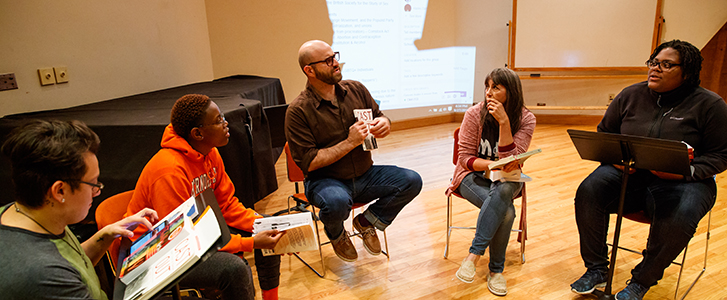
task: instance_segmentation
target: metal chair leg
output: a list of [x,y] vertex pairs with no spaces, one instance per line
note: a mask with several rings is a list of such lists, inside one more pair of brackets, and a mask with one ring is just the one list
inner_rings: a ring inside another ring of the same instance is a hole
[[[383,233],[384,237],[385,250],[382,250],[381,253],[385,255],[389,260],[390,258],[388,246],[388,241],[385,230],[382,230],[384,231],[380,231]],[[363,239],[362,235],[360,232],[356,232],[352,225],[352,229],[350,237],[357,236],[362,239]],[[355,211],[354,213],[355,208],[351,210],[351,214],[352,220],[351,218],[352,222],[354,217],[355,219]],[[364,206],[359,206],[362,207]]]
[[[681,299],[683,300],[695,285],[697,282],[706,271],[708,254],[708,248],[710,236],[711,220],[711,209],[708,214],[708,219],[705,246],[704,260],[702,269],[683,295],[679,298],[679,287],[681,280],[688,250],[688,244],[685,248],[682,254],[682,258],[681,262],[672,261],[671,263],[680,267],[678,276],[674,295],[674,299]],[[618,246],[619,249],[639,255],[643,255],[643,253],[638,251],[620,246]],[[613,247],[612,243],[607,243],[608,246]]]
[[[709,240],[711,236],[711,231],[710,233],[711,225],[711,217],[712,211],[710,210],[708,214],[708,219],[706,236],[705,243],[705,249],[703,267],[697,276],[680,299],[684,299],[704,273],[705,273],[707,265],[708,252]],[[682,259],[682,263],[680,265],[680,271],[678,276],[677,283],[674,296],[674,300],[678,298],[679,286],[681,279],[683,268],[687,253],[687,246],[684,251]]]
[[[326,271],[325,262],[322,253],[322,245],[330,243],[330,241],[323,243],[321,243],[318,225],[318,220],[315,213],[315,207],[311,205],[312,212],[305,209],[305,212],[312,213],[315,227],[316,236],[318,240],[318,248],[320,259],[322,272],[319,271],[312,266],[308,263],[297,253],[292,254],[305,265],[319,277],[324,278]],[[288,204],[290,208],[290,200],[288,200]]]
[[[448,258],[449,246],[451,235],[452,229],[465,229],[476,230],[476,227],[452,226],[452,197],[451,195],[447,197],[447,232],[444,253],[444,258],[447,259]],[[525,213],[526,209],[522,209],[521,216],[521,229],[513,229],[512,232],[518,232],[520,236],[519,240],[521,244],[520,246],[521,256],[520,255],[521,264],[525,264],[525,244],[527,233],[527,227],[525,219]]]
[[384,236],[385,246],[385,251],[382,251],[383,254],[387,256],[387,259],[390,259],[388,245],[388,241],[385,229],[384,231],[382,231]]
[[447,231],[445,247],[444,252],[444,258],[447,259],[448,257],[448,251],[452,227],[451,226],[451,217],[452,213],[451,211],[451,207],[452,195],[448,196],[447,209],[447,219],[446,223],[447,227]]

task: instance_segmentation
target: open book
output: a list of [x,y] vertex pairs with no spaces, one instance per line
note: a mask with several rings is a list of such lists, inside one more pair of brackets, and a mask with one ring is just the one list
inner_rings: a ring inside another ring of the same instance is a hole
[[[119,272],[120,280],[126,285],[123,300],[141,300],[150,298],[161,290],[195,264],[215,243],[221,235],[221,229],[214,211],[208,205],[201,214],[193,196],[160,221],[149,231],[133,243],[129,249],[130,255],[125,258]],[[199,215],[195,223],[191,220]]]
[[523,182],[528,182],[532,180],[528,175],[523,174],[519,168],[515,170],[510,172],[505,172],[501,169],[507,164],[513,161],[517,160],[521,164],[531,156],[538,153],[543,151],[539,148],[534,150],[500,159],[494,162],[489,165],[490,173],[489,180],[495,181],[500,180],[500,181]]
[[189,229],[190,225],[183,222],[185,214],[189,218],[195,218],[199,213],[194,196],[183,203],[155,224],[153,228],[134,241],[129,248],[129,254],[122,262],[119,272],[119,276],[122,282],[128,285],[133,280],[144,271],[138,267],[145,262],[152,259],[156,254],[169,252],[168,246],[179,234],[184,228]]
[[261,249],[264,256],[276,255],[306,251],[317,250],[319,246],[313,222],[312,213],[298,213],[257,219],[253,225],[253,235],[262,231],[275,229],[286,232],[278,242],[274,249]]

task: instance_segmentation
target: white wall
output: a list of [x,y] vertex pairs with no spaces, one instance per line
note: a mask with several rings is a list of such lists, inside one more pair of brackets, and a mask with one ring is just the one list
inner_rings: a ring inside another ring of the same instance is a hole
[[507,23],[512,19],[512,0],[457,0],[456,5],[457,16],[456,23],[457,46],[476,46],[474,102],[484,101],[484,79],[489,72],[495,68],[505,67],[507,63],[508,29]]
[[[0,116],[9,114],[63,108],[185,84],[213,79],[206,14],[203,0],[135,0],[113,1],[84,0],[64,1],[29,0],[0,0],[0,54],[0,73],[15,73],[19,89],[0,92]],[[62,65],[67,66],[70,82],[40,87],[37,69]]]
[[[607,104],[609,94],[617,94],[624,88],[631,84],[646,80],[645,74],[640,78],[624,78],[620,77],[608,78],[576,79],[528,79],[522,80],[526,106],[534,106],[538,103],[546,103],[546,106],[602,106]],[[702,1],[682,0],[664,0],[662,14],[666,20],[663,33],[662,42],[677,39],[688,41],[700,49],[705,46],[714,35],[727,21],[727,1],[721,0],[706,0]],[[549,110],[545,111],[539,110],[537,114],[567,114],[602,115],[605,110]],[[648,60],[648,54],[644,54],[643,61]]]
[[[16,73],[19,89],[0,92],[0,115],[68,107],[237,74],[249,74],[280,78],[288,101],[292,100],[305,85],[305,78],[297,66],[297,48],[308,39],[321,39],[331,42],[333,32],[328,18],[325,0],[144,0],[107,1],[89,0],[61,1],[33,0],[0,0],[0,73]],[[430,0],[423,36],[416,46],[426,48],[454,46],[477,46],[474,98],[478,102],[484,98],[483,79],[492,68],[504,66],[507,60],[507,23],[512,15],[512,0]],[[665,40],[680,38],[702,48],[727,20],[727,0],[664,0]],[[617,92],[627,84],[620,80],[607,82],[588,82],[568,81],[552,84],[542,80],[525,80],[526,103],[546,102],[550,105],[604,105],[609,93]],[[68,66],[70,83],[40,87],[36,69],[61,65]],[[400,118],[415,118],[426,116],[415,112]]]
[[206,0],[206,6],[209,23],[212,58],[215,78],[238,74],[254,75],[279,78],[282,83],[287,102],[291,102],[305,87],[306,78],[298,65],[297,58],[298,49],[306,40],[317,39],[332,43],[333,32],[325,0],[308,0],[302,1],[280,0],[266,0],[262,1],[248,0]]

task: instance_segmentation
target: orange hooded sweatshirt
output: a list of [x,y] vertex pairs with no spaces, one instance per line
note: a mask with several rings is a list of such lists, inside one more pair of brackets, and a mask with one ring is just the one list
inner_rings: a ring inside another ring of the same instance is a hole
[[[156,210],[160,218],[164,217],[170,212],[192,196],[196,196],[206,189],[211,187],[214,191],[215,196],[228,226],[245,231],[252,232],[253,221],[261,216],[251,209],[245,208],[234,195],[235,188],[226,172],[222,159],[216,147],[206,156],[193,149],[184,138],[176,134],[170,124],[165,129],[161,143],[161,148],[145,166],[138,180],[131,200],[127,208],[127,216],[132,215],[146,207]],[[220,250],[232,253],[253,251],[253,237],[244,238],[234,233],[230,242]],[[139,226],[135,231],[134,237],[138,237],[148,229]]]

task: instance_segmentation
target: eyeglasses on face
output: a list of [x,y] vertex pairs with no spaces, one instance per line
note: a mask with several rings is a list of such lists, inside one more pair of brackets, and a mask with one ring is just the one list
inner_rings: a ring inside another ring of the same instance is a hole
[[308,63],[307,66],[309,66],[320,63],[324,63],[325,62],[328,66],[332,66],[333,65],[333,61],[339,61],[340,57],[340,53],[335,51],[333,55],[326,58],[326,59],[314,62]]
[[207,126],[213,125],[211,126],[217,125],[221,125],[225,123],[226,121],[226,119],[223,113],[221,113],[217,120],[213,123],[205,124],[201,124],[196,127],[200,127]]
[[659,66],[661,70],[668,70],[676,66],[680,66],[683,64],[678,64],[667,61],[659,61],[655,59],[651,59],[653,60],[648,60],[645,62],[646,66],[650,68]]
[[63,180],[61,181],[70,182],[76,182],[85,184],[91,186],[93,194],[96,194],[100,192],[105,186],[104,184],[100,182],[94,183],[88,182],[81,180]]
[[78,180],[75,182],[86,184],[92,187],[92,192],[95,194],[99,193],[105,187],[103,183],[99,182],[94,184],[94,183]]

